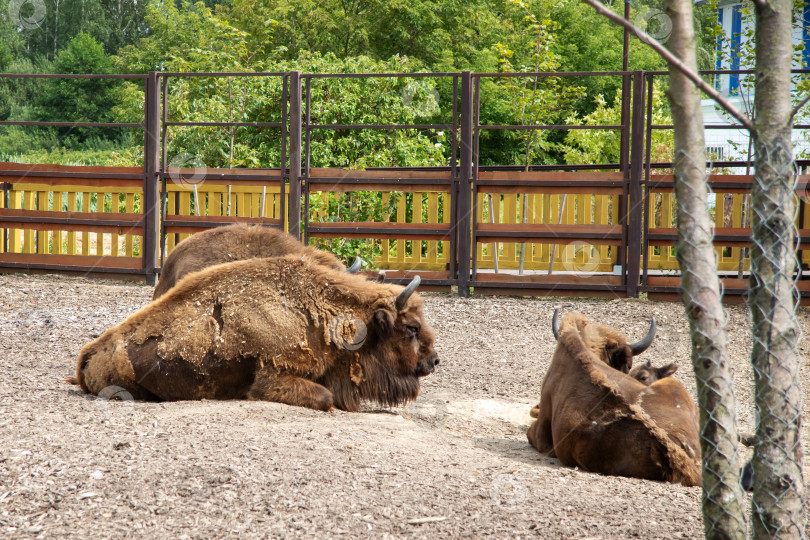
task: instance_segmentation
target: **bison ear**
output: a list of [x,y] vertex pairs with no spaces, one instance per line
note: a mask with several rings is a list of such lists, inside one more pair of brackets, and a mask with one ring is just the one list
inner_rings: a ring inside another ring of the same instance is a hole
[[659,379],[671,376],[677,371],[678,367],[675,363],[670,363],[658,369],[658,373]]
[[394,325],[394,321],[393,317],[389,311],[384,309],[379,309],[375,311],[373,318],[374,323],[380,335],[388,335],[393,331]]

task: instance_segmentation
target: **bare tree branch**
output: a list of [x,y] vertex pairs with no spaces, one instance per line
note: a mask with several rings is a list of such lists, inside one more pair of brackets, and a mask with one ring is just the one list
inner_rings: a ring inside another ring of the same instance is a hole
[[742,124],[748,131],[753,131],[754,127],[753,122],[743,113],[735,107],[718,92],[704,81],[697,73],[686,66],[660,43],[625,19],[607,8],[596,0],[581,0],[592,7],[600,14],[627,29],[641,41],[651,47],[671,65],[680,71],[686,76],[702,91]]
[[808,95],[793,109],[790,115],[791,118],[794,118],[805,105],[809,102],[810,102],[810,95]]

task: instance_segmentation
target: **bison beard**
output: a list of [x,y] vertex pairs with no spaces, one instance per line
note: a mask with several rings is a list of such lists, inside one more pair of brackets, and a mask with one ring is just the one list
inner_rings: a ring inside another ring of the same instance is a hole
[[[697,407],[680,382],[671,377],[666,377],[648,386],[625,374],[633,357],[618,362],[619,369],[611,365],[616,358],[605,351],[630,349],[635,354],[642,348],[628,345],[625,337],[613,328],[591,323],[582,315],[570,312],[564,318],[560,328],[553,326],[559,342],[543,382],[540,402],[530,413],[535,419],[527,433],[530,444],[542,453],[558,458],[565,465],[603,474],[661,480],[692,486],[701,484],[700,454]],[[650,331],[642,344],[651,342]]]
[[[77,381],[85,391],[97,394],[110,384],[128,390],[137,399],[155,400],[238,399],[269,400],[327,411],[333,407],[356,412],[364,399],[392,406],[418,397],[420,377],[431,373],[438,361],[433,345],[434,334],[422,314],[422,299],[412,292],[418,284],[418,277],[409,287],[372,283],[362,277],[324,267],[307,257],[290,256],[277,258],[249,260],[215,266],[188,276],[169,292],[83,348],[77,361]],[[364,338],[337,340],[353,333]]]
[[[188,274],[219,264],[257,258],[276,257],[296,254],[305,255],[321,265],[340,270],[345,270],[344,265],[331,253],[304,245],[292,236],[276,228],[238,224],[234,224],[207,230],[197,233],[183,241],[168,255],[162,268],[159,281],[153,293],[153,301],[161,296]],[[353,274],[360,268],[353,268]]]

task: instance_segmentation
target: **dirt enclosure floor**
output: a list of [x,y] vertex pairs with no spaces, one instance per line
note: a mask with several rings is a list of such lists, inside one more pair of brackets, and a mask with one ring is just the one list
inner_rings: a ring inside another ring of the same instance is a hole
[[[104,400],[85,395],[61,380],[73,375],[75,357],[84,344],[150,301],[152,289],[144,285],[54,276],[0,275],[0,537],[13,538],[225,538],[305,537],[440,538],[454,537],[619,538],[702,538],[699,488],[686,488],[657,482],[602,476],[564,467],[532,450],[524,436],[555,344],[549,324],[554,307],[583,312],[594,320],[621,326],[632,340],[644,335],[651,314],[660,322],[658,336],[644,358],[679,364],[677,376],[694,395],[687,328],[682,305],[636,300],[474,298],[428,295],[425,312],[435,329],[441,362],[437,372],[425,379],[419,399],[406,407],[385,409],[369,406],[365,413],[317,412],[278,404],[239,401],[154,403]],[[744,306],[729,306],[730,358],[734,367],[741,430],[753,428],[753,400],[749,351],[752,334]],[[810,311],[800,312],[804,335],[810,335]],[[802,375],[806,394],[810,388],[810,371],[805,364]],[[806,357],[809,348],[805,339],[800,352]],[[810,410],[810,399],[805,398],[805,420]]]

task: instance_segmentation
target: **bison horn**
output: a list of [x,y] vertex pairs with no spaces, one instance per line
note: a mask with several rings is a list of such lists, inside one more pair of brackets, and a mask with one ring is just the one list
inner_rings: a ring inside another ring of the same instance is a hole
[[383,283],[385,279],[385,273],[384,271],[380,271],[377,277],[376,282],[379,283]]
[[356,258],[353,264],[346,271],[347,273],[354,274],[358,273],[362,265],[362,260],[360,257],[356,257]]
[[559,318],[559,308],[556,308],[553,314],[552,321],[552,330],[556,341],[559,336],[560,325]]
[[418,287],[421,281],[420,276],[416,275],[412,280],[398,296],[395,303],[397,311],[402,310],[406,304],[408,300],[413,293]]
[[647,333],[643,339],[637,342],[628,345],[632,351],[633,356],[639,355],[647,349],[651,345],[656,333],[656,318],[652,316],[649,329]]

